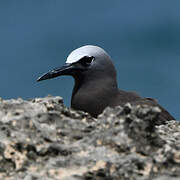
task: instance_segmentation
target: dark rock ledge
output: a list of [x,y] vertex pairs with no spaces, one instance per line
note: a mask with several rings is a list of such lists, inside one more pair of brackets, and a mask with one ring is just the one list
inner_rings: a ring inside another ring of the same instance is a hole
[[140,106],[132,106],[128,104],[124,107],[118,107],[114,109],[107,108],[96,120],[84,112],[79,112],[66,108],[61,97],[48,97],[42,98],[37,98],[27,101],[20,99],[4,100],[0,99],[0,179],[4,180],[8,179],[13,180],[40,180],[49,180],[53,179],[58,180],[127,180],[148,180],[152,179],[161,180],[180,180],[180,122],[172,120],[161,125],[155,125],[158,120],[158,116],[160,111],[159,107]]

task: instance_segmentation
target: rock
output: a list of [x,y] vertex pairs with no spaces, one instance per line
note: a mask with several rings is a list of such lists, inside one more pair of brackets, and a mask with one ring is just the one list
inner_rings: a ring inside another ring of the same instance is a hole
[[52,179],[59,180],[95,180],[93,179],[102,180],[128,180],[171,179],[180,179],[180,122],[173,120],[157,126],[159,112],[161,111],[158,107],[142,106],[132,106],[127,103],[124,107],[108,108],[96,119],[91,117],[88,113],[73,110],[64,106],[62,98],[49,96],[44,98],[37,98],[30,100],[15,99],[9,100],[0,99],[0,179],[20,179],[29,180],[38,179],[48,180]]

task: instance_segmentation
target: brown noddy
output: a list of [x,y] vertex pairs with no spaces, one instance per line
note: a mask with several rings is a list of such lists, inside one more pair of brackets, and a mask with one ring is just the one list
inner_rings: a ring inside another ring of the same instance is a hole
[[52,70],[38,78],[37,81],[41,81],[63,75],[69,75],[73,77],[75,81],[75,83],[72,94],[71,103],[71,108],[78,110],[82,110],[89,113],[94,117],[97,117],[107,106],[114,107],[120,105],[122,106],[128,102],[133,105],[138,104],[146,104],[154,106],[158,106],[161,110],[159,118],[161,122],[174,119],[165,109],[158,104],[156,100],[149,98],[144,98],[133,92],[129,92],[118,89],[117,81],[116,76],[116,71],[114,66],[109,55],[101,48],[96,46],[91,45],[87,45],[74,50],[70,53],[64,66]]

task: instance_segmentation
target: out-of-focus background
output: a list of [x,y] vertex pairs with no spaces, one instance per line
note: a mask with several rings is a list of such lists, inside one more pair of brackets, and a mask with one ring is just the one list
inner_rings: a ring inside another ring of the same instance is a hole
[[50,80],[37,83],[36,80],[41,74],[55,67],[62,65],[71,51],[83,45],[91,44],[100,46],[106,50],[111,56],[118,72],[118,81],[120,89],[137,91],[142,96],[155,98],[176,118],[180,118],[180,16],[180,0],[166,1],[167,0],[138,1],[101,1],[93,0],[89,1],[79,0],[75,1],[69,0],[32,0],[28,1],[18,0],[0,0],[0,80],[1,84],[0,89],[0,95],[3,99],[16,98],[21,97],[27,99],[35,97],[42,97],[49,94],[62,96],[66,105],[70,105],[71,92],[73,87],[73,79],[70,77],[61,77]]

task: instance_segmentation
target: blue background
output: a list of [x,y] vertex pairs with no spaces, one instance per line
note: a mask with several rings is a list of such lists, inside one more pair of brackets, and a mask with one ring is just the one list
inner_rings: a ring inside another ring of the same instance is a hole
[[120,89],[137,91],[141,96],[156,98],[159,102],[162,105],[177,118],[180,118],[179,107],[180,75],[180,0],[169,1],[165,0],[137,1],[116,1],[98,1],[93,0],[89,1],[79,0],[74,1],[70,0],[0,0],[0,80],[1,84],[0,89],[0,96],[5,99],[21,97],[26,99],[36,97],[42,97],[49,94],[62,96],[66,105],[69,106],[73,84],[73,79],[70,77],[61,77],[38,83],[36,81],[37,77],[48,70],[61,65],[65,62],[66,58],[71,51],[83,45],[90,44],[100,46],[106,50],[111,56],[118,72],[118,81]]

